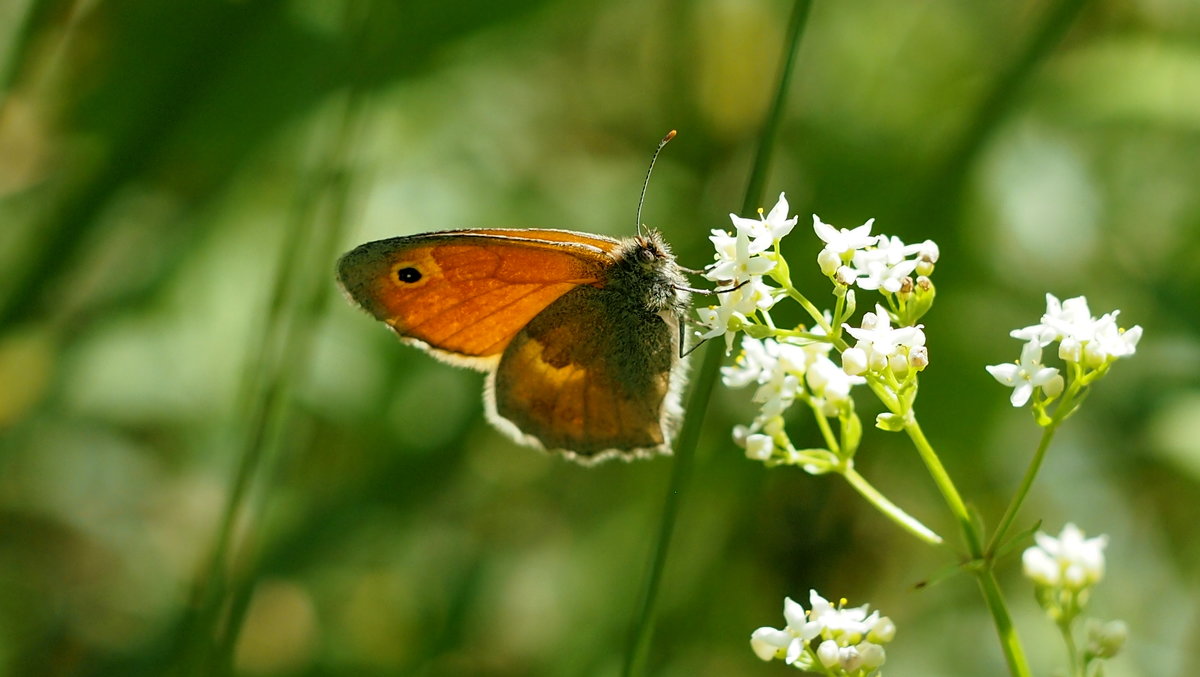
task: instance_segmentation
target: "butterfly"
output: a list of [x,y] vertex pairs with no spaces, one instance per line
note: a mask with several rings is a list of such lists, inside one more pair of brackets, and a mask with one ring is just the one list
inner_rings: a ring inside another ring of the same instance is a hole
[[684,274],[661,235],[653,229],[622,239],[565,230],[543,229],[468,229],[428,233],[368,242],[343,255],[337,266],[339,282],[350,300],[390,327],[402,340],[450,363],[487,372],[484,396],[488,420],[516,441],[555,452],[584,464],[615,457],[628,459],[668,452],[682,413],[680,398],[685,379],[681,325],[690,300]]

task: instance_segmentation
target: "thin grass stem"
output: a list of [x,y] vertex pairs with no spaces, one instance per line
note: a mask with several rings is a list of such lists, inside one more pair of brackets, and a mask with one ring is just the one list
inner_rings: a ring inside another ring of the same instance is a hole
[[[623,677],[633,677],[642,673],[653,627],[653,622],[661,583],[677,518],[694,462],[694,457],[711,394],[723,356],[723,347],[715,340],[705,346],[703,360],[694,377],[692,390],[687,409],[688,415],[684,422],[675,451],[675,461],[669,481],[657,537],[649,565],[645,584],[636,614],[622,672]],[[778,131],[794,67],[795,58],[811,4],[811,0],[797,0],[794,5],[785,40],[777,89],[762,128],[743,203],[742,213],[752,213],[761,202],[773,147]]]
[[[193,597],[194,618],[180,625],[183,673],[208,676],[232,674],[233,652],[254,589],[255,567],[250,560],[239,577],[233,573],[233,535],[247,514],[256,513],[261,524],[267,507],[267,491],[258,492],[257,500],[252,501],[254,483],[264,483],[283,444],[290,408],[292,382],[309,361],[313,332],[330,296],[325,263],[331,260],[346,228],[350,188],[347,169],[348,157],[356,143],[363,107],[361,89],[352,86],[340,111],[336,112],[336,130],[321,152],[326,156],[320,167],[309,177],[307,189],[301,190],[293,209],[292,226],[284,240],[282,256],[265,317],[240,390],[239,411],[249,412],[241,429],[238,462],[207,566]],[[369,3],[362,3],[362,17],[349,17],[365,26]],[[329,205],[327,210],[318,208],[323,200]]]

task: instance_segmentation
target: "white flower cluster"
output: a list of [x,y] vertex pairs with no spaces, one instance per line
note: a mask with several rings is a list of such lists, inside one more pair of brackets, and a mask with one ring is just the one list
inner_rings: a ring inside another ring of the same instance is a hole
[[735,428],[734,439],[745,448],[748,458],[764,461],[770,460],[776,451],[776,438],[784,441],[782,413],[799,397],[806,397],[824,416],[833,417],[850,405],[850,387],[866,382],[862,377],[849,375],[828,357],[833,345],[822,341],[758,339],[744,336],[741,343],[742,350],[734,364],[721,369],[723,382],[729,388],[739,388],[754,384],[758,385],[752,400],[760,405],[759,413],[749,427],[739,426]]
[[[753,399],[762,408],[751,425],[735,428],[734,438],[752,459],[798,464],[815,473],[835,469],[839,458],[849,458],[857,444],[857,432],[839,444],[829,441],[830,449],[797,453],[788,441],[781,416],[798,398],[811,406],[818,415],[841,418],[844,430],[858,430],[849,390],[875,376],[893,390],[909,389],[929,362],[923,329],[915,321],[931,306],[934,292],[928,277],[938,257],[938,247],[931,241],[906,246],[898,237],[870,234],[873,220],[853,230],[837,229],[813,216],[814,233],[825,243],[818,261],[833,282],[837,308],[822,314],[792,286],[786,262],[779,252],[779,241],[793,230],[799,218],[790,215],[786,196],[781,193],[775,206],[766,215],[760,208],[758,218],[743,218],[730,214],[735,231],[714,230],[715,262],[706,269],[705,276],[723,286],[715,292],[719,304],[698,310],[704,340],[724,335],[728,353],[736,333],[745,332],[737,364],[722,371],[728,387],[758,386]],[[769,314],[776,301],[791,296],[803,305],[817,325],[812,329],[779,330]],[[858,327],[845,323],[855,312],[853,284],[862,290],[878,290],[886,302],[865,313]],[[836,344],[843,351],[839,364],[829,357]],[[847,348],[842,336],[852,337],[857,343]]]
[[797,217],[788,217],[789,204],[782,192],[775,206],[764,216],[761,209],[757,220],[730,214],[735,233],[714,229],[710,238],[716,250],[716,262],[707,266],[705,278],[730,287],[718,292],[719,305],[697,309],[700,322],[707,330],[700,334],[700,338],[708,339],[725,334],[728,350],[731,346],[734,333],[746,326],[748,318],[760,312],[769,310],[777,300],[776,289],[763,281],[763,277],[775,268],[777,261],[769,252],[780,239],[790,233],[797,222]]
[[922,325],[892,328],[888,312],[877,303],[875,312],[864,313],[860,329],[845,325],[846,331],[858,340],[857,344],[843,352],[842,359],[845,370],[851,374],[860,374],[867,371],[880,372],[888,368],[896,376],[902,378],[908,374],[910,367],[919,371],[924,369],[929,360]]
[[[1069,626],[1080,614],[1087,603],[1092,587],[1103,578],[1105,567],[1104,549],[1108,543],[1105,535],[1086,539],[1084,533],[1072,523],[1067,523],[1057,539],[1041,531],[1035,534],[1036,545],[1025,550],[1022,557],[1024,574],[1034,582],[1036,598],[1051,619],[1063,626]],[[1125,639],[1115,626],[1111,632],[1097,630],[1089,641],[1106,647],[1107,655],[1115,655]]]
[[1022,558],[1024,573],[1038,586],[1069,589],[1075,591],[1081,591],[1096,584],[1104,576],[1105,560],[1103,551],[1107,544],[1107,536],[1103,535],[1088,539],[1084,538],[1084,532],[1072,523],[1067,523],[1057,539],[1041,531],[1035,534],[1036,545],[1025,550]]
[[934,241],[928,240],[918,244],[908,245],[895,236],[871,235],[874,218],[854,229],[838,229],[822,221],[814,214],[813,228],[819,238],[826,243],[817,260],[822,272],[844,286],[854,285],[864,290],[880,290],[894,294],[901,292],[906,286],[912,284],[912,275],[929,276],[939,256],[939,249]]
[[875,674],[886,658],[884,645],[894,639],[896,627],[888,617],[880,615],[878,611],[870,612],[868,606],[845,608],[845,599],[835,606],[812,590],[810,594],[810,611],[806,612],[801,605],[789,598],[785,599],[784,614],[787,623],[784,628],[761,627],[753,632],[750,641],[752,649],[761,660],[783,659],[787,664],[805,670],[849,677],[864,677]]
[[985,367],[999,383],[1014,388],[1010,400],[1014,407],[1024,406],[1038,388],[1046,398],[1053,399],[1063,392],[1064,381],[1057,368],[1046,367],[1042,362],[1042,349],[1058,341],[1058,356],[1070,365],[1102,373],[1113,361],[1134,355],[1143,329],[1137,325],[1127,330],[1118,327],[1115,321],[1120,311],[1113,311],[1096,318],[1092,316],[1085,297],[1080,296],[1061,302],[1053,295],[1046,294],[1047,309],[1040,323],[1012,331],[1009,336],[1025,341],[1019,362]]
[[1058,356],[1066,362],[1078,363],[1088,368],[1098,368],[1114,360],[1131,356],[1135,353],[1137,344],[1142,334],[1142,328],[1136,325],[1128,330],[1119,329],[1115,321],[1121,311],[1115,310],[1096,318],[1092,316],[1086,298],[1082,296],[1071,298],[1061,302],[1053,295],[1046,294],[1047,310],[1040,323],[1013,331],[1009,335],[1043,348],[1054,342],[1059,342]]

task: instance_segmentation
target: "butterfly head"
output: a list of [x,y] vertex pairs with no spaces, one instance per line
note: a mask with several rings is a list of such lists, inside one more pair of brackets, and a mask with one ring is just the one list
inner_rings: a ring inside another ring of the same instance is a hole
[[627,296],[651,311],[656,313],[666,310],[676,312],[687,304],[687,295],[679,289],[686,286],[686,282],[669,246],[658,231],[650,230],[644,234],[623,240],[613,253],[615,261],[608,287],[625,292]]

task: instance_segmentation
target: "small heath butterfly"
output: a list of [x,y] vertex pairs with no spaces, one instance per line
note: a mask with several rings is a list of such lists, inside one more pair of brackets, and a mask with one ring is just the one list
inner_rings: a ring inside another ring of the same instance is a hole
[[[669,452],[672,436],[682,416],[680,399],[685,377],[680,330],[690,299],[683,273],[658,231],[641,231],[639,202],[639,236],[623,239],[555,229],[472,229],[437,232],[365,243],[343,256],[338,263],[338,279],[350,300],[392,328],[402,339],[450,363],[475,368],[488,373],[484,394],[487,416],[494,425],[519,442],[561,453],[569,459],[588,464],[612,457],[631,458]],[[676,135],[673,129],[660,143],[650,163],[651,171],[660,149]]]
[[682,365],[680,324],[689,304],[686,281],[665,240],[655,231],[624,239],[552,229],[464,229],[393,238],[363,244],[340,258],[338,281],[352,301],[394,330],[404,340],[443,360],[488,372],[484,398],[489,421],[519,442],[562,453],[566,458],[587,463],[613,457],[631,458],[669,452],[670,440],[682,413],[679,402],[685,374]]

